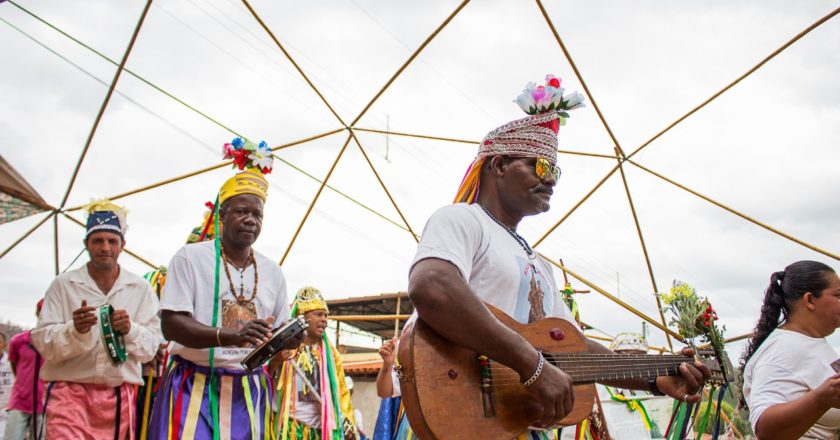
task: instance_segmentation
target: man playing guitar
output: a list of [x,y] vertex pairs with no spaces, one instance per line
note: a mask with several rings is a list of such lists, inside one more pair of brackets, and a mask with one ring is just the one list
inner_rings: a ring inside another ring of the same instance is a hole
[[[501,126],[490,132],[480,144],[478,155],[465,176],[454,204],[439,209],[426,224],[409,276],[409,294],[421,321],[449,342],[481,354],[514,370],[532,398],[532,427],[553,427],[572,410],[575,397],[570,376],[551,364],[524,338],[494,317],[484,303],[494,306],[523,324],[553,316],[574,321],[562,298],[548,263],[536,254],[515,229],[524,217],[546,212],[560,172],[557,166],[557,133],[562,116],[555,108]],[[607,380],[604,384],[629,389],[651,390],[687,402],[697,402],[702,398],[697,393],[711,373],[705,365],[697,361],[679,364],[679,375],[642,379]],[[589,353],[613,354],[605,346],[587,340]],[[693,356],[692,350],[684,349],[682,355]]]

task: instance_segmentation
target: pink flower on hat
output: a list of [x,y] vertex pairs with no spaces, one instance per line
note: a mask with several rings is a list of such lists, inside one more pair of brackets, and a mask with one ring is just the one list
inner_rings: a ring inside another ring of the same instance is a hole
[[578,108],[583,106],[583,96],[577,92],[572,93],[569,97],[564,97],[565,90],[561,87],[561,79],[550,74],[546,76],[546,84],[537,86],[534,82],[529,82],[523,92],[517,97],[515,101],[523,111],[530,115],[552,111],[557,111],[561,117],[568,117],[567,111]]

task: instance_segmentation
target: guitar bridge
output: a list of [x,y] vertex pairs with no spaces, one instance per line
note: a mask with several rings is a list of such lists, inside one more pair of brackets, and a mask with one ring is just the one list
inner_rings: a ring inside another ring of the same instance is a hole
[[491,363],[490,359],[485,356],[478,356],[481,395],[484,417],[495,417],[496,415],[493,397],[493,379],[490,367]]

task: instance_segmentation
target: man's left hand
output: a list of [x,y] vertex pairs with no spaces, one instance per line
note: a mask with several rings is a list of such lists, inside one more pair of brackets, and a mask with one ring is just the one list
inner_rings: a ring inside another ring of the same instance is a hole
[[[680,376],[660,376],[656,378],[657,387],[663,393],[675,399],[691,403],[696,403],[702,400],[702,396],[698,393],[703,386],[705,382],[711,375],[709,368],[701,362],[695,360],[693,363],[682,363],[678,369]],[[694,350],[686,347],[681,350],[681,355],[686,356],[694,356]]]
[[118,309],[114,310],[111,316],[111,323],[112,327],[115,331],[119,332],[124,335],[128,334],[131,327],[131,323],[129,315],[126,310]]

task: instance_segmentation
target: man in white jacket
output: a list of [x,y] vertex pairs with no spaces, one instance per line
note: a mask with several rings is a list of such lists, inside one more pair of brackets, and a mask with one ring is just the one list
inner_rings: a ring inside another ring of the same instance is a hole
[[90,205],[85,245],[91,259],[84,267],[57,276],[48,289],[37,326],[32,332],[32,342],[46,361],[40,372],[42,380],[50,383],[47,394],[46,419],[46,438],[53,440],[91,438],[133,438],[135,385],[142,384],[141,366],[154,358],[162,338],[158,313],[158,300],[147,282],[141,277],[121,268],[117,261],[124,246],[125,220],[124,209],[109,202],[100,202]]

